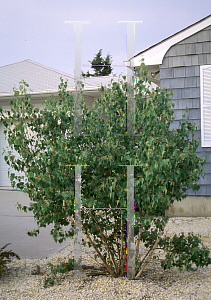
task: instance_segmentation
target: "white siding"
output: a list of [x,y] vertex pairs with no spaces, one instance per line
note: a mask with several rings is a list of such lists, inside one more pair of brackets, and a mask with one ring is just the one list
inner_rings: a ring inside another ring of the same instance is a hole
[[[11,187],[10,178],[9,180],[8,174],[8,170],[10,167],[10,172],[14,173],[17,175],[24,175],[24,173],[20,172],[20,173],[16,171],[6,164],[4,157],[7,154],[2,155],[3,153],[3,149],[5,149],[7,153],[7,151],[6,147],[8,146],[8,142],[5,139],[4,131],[4,127],[3,124],[0,124],[0,187]],[[15,151],[13,152],[16,157],[20,155]]]

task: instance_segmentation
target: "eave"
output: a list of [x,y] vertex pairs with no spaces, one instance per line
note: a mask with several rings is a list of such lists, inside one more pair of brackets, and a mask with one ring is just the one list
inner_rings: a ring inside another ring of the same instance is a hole
[[[141,60],[144,59],[144,62],[146,66],[147,66],[149,70],[149,74],[159,71],[159,67],[162,63],[165,55],[168,50],[174,45],[189,37],[198,32],[211,25],[211,15],[210,15],[193,24],[173,35],[137,54],[126,62],[125,61],[125,65],[131,69],[136,68],[138,70],[141,64]],[[152,81],[153,82],[157,84],[160,81],[159,74],[156,77],[156,79],[150,76]]]

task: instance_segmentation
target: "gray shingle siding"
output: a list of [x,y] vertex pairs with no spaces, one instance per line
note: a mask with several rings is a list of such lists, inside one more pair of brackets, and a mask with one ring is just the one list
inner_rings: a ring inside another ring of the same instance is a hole
[[210,53],[211,51],[211,42],[203,42],[205,43],[201,43],[202,47],[202,49],[201,53]]
[[[175,105],[173,109],[175,119],[169,129],[175,129],[179,127],[179,121],[183,119],[182,114],[187,115],[191,124],[195,123],[196,128],[193,139],[198,140],[201,138],[201,127],[200,94],[200,65],[211,64],[211,25],[203,30],[172,46],[167,52],[163,59],[162,65],[160,65],[160,84],[161,88],[168,88],[173,92],[172,101]],[[206,178],[201,178],[198,182],[200,189],[194,192],[191,188],[187,191],[188,195],[209,196],[211,195],[211,147],[201,148],[201,140],[197,150],[197,156],[203,158],[207,157],[207,162],[203,169]],[[185,108],[189,107],[189,113],[186,113]],[[192,140],[192,135],[190,135],[188,139]]]
[[[198,140],[199,138],[200,136],[201,138],[201,133],[199,129],[199,127],[198,129],[196,125],[195,128],[197,128],[194,133],[194,135],[193,139]],[[194,122],[195,124],[195,121]]]
[[[171,70],[175,71],[174,72],[173,74],[175,75],[172,77],[176,78],[178,77],[179,78],[187,76],[185,74],[185,72],[186,68],[182,67],[177,67],[179,68],[172,68]],[[166,69],[162,69],[163,71]]]
[[174,69],[172,68],[168,68],[166,69],[161,69],[160,71],[162,75],[163,78],[173,78],[174,76]]
[[209,31],[211,30],[203,30],[197,33],[197,42],[201,42],[210,41],[210,33]]
[[173,101],[174,105],[175,103],[174,110],[181,109],[185,109],[187,105],[186,104],[186,99],[183,100],[179,99],[180,100],[176,99]]
[[198,65],[198,55],[192,55],[190,56],[191,60],[191,65],[193,66]]
[[191,66],[192,64],[192,56],[186,56],[188,55],[184,56],[183,55],[184,62],[184,66]]
[[[207,152],[209,153],[206,153],[207,158],[207,162],[211,162],[211,152]],[[201,158],[203,158],[203,153],[199,152],[197,152],[197,156]],[[208,165],[207,163],[206,166],[203,168],[207,167],[207,170],[208,168],[207,164]],[[211,164],[209,164],[209,168],[210,166],[211,168]],[[195,138],[195,134],[194,132],[194,136]],[[205,173],[205,170],[204,171]]]
[[207,55],[205,54],[199,54],[198,57],[198,63],[199,65],[203,65],[207,64]]
[[171,47],[168,52],[168,56],[176,56],[177,55],[176,52],[176,47],[171,48],[173,47]]
[[200,76],[200,66],[195,66],[195,76]]
[[[196,76],[195,73],[195,67],[193,66],[189,66],[191,67],[185,67],[187,68],[184,67],[185,72],[185,76],[188,77]],[[176,71],[176,68],[175,69]]]
[[200,88],[198,87],[194,87],[190,88],[183,88],[181,92],[182,96],[182,100],[184,98],[195,98],[200,97]]
[[[193,98],[195,99],[186,99],[186,102],[188,100],[189,106],[189,108],[200,108],[200,98]],[[180,101],[185,101],[183,99]]]
[[207,158],[207,171],[204,166],[203,170],[205,174],[206,173],[209,173],[210,167],[211,169],[211,165],[210,160],[208,163],[208,155]]
[[176,55],[178,56],[185,55],[185,45],[181,45],[177,44],[175,48],[176,48]]
[[207,64],[211,64],[211,54],[207,54]]
[[198,54],[203,53],[202,48],[203,43],[198,43],[196,44],[195,45],[195,54]]
[[206,188],[206,195],[210,195],[211,190],[210,185],[207,185]]
[[[196,48],[195,44],[187,44],[183,45],[185,46],[185,53],[186,55],[191,54],[196,54]],[[183,46],[182,44],[181,46]]]
[[200,189],[197,191],[195,191],[195,195],[197,196],[206,195],[207,189],[207,185],[200,185]]
[[195,77],[188,77],[184,79],[184,87],[196,87],[197,85],[197,78]]
[[187,194],[190,196],[193,196],[191,195],[195,196],[196,195],[196,191],[195,193],[192,189],[189,189],[184,193]]
[[211,174],[205,174],[207,175],[203,178],[200,178],[199,183],[200,184],[204,184],[209,185],[211,181]]

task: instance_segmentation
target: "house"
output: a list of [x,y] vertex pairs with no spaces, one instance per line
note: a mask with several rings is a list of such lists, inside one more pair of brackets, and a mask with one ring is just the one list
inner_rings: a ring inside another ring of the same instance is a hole
[[[174,203],[170,211],[170,215],[193,216],[211,216],[211,125],[210,121],[211,113],[211,15],[195,23],[173,35],[137,54],[125,63],[128,68],[135,68],[137,72],[141,63],[141,59],[144,58],[144,62],[148,68],[150,80],[161,87],[170,89],[173,93],[172,99],[175,104],[174,111],[175,120],[171,125],[170,129],[178,128],[179,124],[183,114],[189,117],[189,122],[196,123],[197,128],[194,134],[194,139],[201,138],[200,144],[197,150],[197,156],[202,158],[207,156],[206,164],[204,169],[205,177],[199,180],[200,189],[194,192],[191,188],[188,192],[188,197],[180,202]],[[186,113],[185,107],[189,108],[189,113]]]
[[[9,101],[14,94],[13,88],[19,89],[19,81],[24,80],[29,86],[29,92],[31,95],[31,102],[38,106],[42,106],[42,99],[48,99],[51,95],[58,96],[58,86],[60,83],[60,77],[62,77],[64,81],[68,80],[67,90],[74,93],[75,87],[75,83],[74,76],[61,72],[27,59],[23,61],[0,67],[0,106],[4,109],[10,110]],[[91,108],[94,98],[100,97],[100,93],[98,90],[101,85],[106,86],[110,83],[112,77],[115,82],[115,77],[107,76],[101,77],[91,77],[83,79],[84,87],[82,95],[88,108]],[[6,164],[2,155],[3,149],[5,149],[7,145],[3,131],[3,124],[0,124],[0,187],[10,187],[11,185],[8,176],[8,165]]]

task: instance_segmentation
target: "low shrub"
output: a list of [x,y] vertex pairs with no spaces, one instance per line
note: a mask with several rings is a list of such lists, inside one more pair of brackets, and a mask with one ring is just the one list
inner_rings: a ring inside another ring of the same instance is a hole
[[10,244],[12,243],[7,243],[6,245],[1,248],[0,249],[0,278],[4,273],[6,269],[7,269],[6,264],[11,261],[11,256],[20,259],[20,257],[15,253],[11,251],[13,250],[6,251],[2,251]]
[[44,285],[45,289],[47,286],[54,285],[55,280],[57,272],[58,273],[65,273],[74,269],[74,258],[70,258],[66,264],[64,261],[59,264],[60,265],[55,266],[50,263],[48,264],[51,268],[51,274],[53,275],[47,275],[47,279],[45,276],[44,281],[43,287]]

